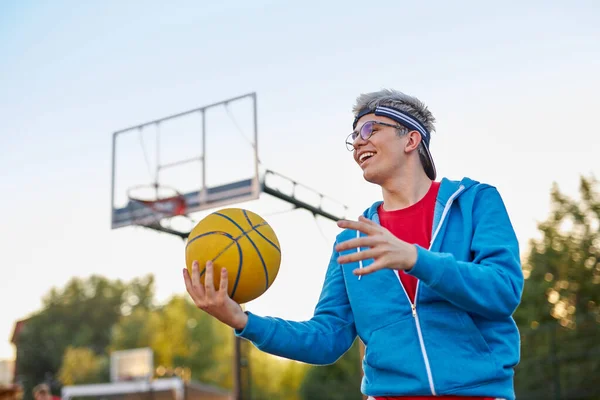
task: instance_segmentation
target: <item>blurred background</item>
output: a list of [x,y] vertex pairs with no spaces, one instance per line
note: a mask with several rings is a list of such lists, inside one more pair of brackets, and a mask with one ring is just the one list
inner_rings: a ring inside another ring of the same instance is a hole
[[[465,176],[497,186],[503,198],[520,242],[525,281],[524,300],[514,316],[521,330],[522,360],[515,373],[518,399],[600,399],[596,378],[600,373],[600,199],[597,114],[600,103],[600,5],[594,1],[481,2],[477,1],[290,1],[105,1],[101,2],[9,0],[0,2],[0,200],[2,215],[0,238],[0,398],[33,399],[33,387],[45,382],[52,396],[116,398],[145,394],[178,398],[303,399],[361,399],[358,341],[335,365],[317,367],[262,354],[247,343],[234,341],[231,330],[207,317],[189,302],[181,277],[185,242],[176,236],[138,227],[111,229],[112,149],[114,131],[249,93],[256,95],[259,171],[272,170],[346,205],[345,216],[355,218],[381,195],[376,187],[365,182],[343,143],[353,124],[351,108],[358,94],[392,87],[422,99],[438,119],[430,147],[440,176],[458,180]],[[282,247],[282,265],[276,281],[264,295],[245,306],[251,312],[296,320],[311,318],[338,228],[332,220],[264,193],[257,199],[236,204],[262,214],[276,231]],[[216,185],[246,177],[254,169],[252,105],[242,105],[217,114],[208,130],[206,181]],[[133,183],[152,176],[156,154],[146,150],[159,136],[153,124],[131,142],[119,143],[118,166]],[[174,138],[174,144],[160,143],[177,157],[185,159],[189,144],[200,137],[201,121],[190,119],[181,127],[163,128],[160,138]],[[192,189],[201,187],[198,170],[175,175]],[[212,210],[202,210],[194,215],[197,220]],[[116,193],[123,197],[129,180]],[[124,390],[123,382],[141,384]]]

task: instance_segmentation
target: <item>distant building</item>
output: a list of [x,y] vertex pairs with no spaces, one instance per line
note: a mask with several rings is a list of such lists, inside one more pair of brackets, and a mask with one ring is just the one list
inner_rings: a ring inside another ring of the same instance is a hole
[[14,372],[15,362],[12,360],[0,360],[0,400],[19,400],[22,396],[22,392],[19,386],[13,383],[14,379]]
[[10,360],[0,360],[0,387],[7,386],[12,384],[14,379],[14,361]]
[[234,400],[234,396],[230,391],[219,388],[213,386],[192,381],[187,382],[177,377],[167,378],[154,379],[149,381],[113,382],[109,383],[67,386],[63,386],[61,396],[62,400],[73,400],[74,398],[82,400],[88,399],[109,398],[116,398],[122,400],[138,400],[141,398],[150,398],[156,400]]
[[15,327],[13,330],[13,334],[10,340],[11,343],[15,346],[15,351],[16,357],[14,362],[14,366],[11,383],[19,384],[17,377],[19,376],[19,372],[17,369],[19,358],[19,353],[20,352],[16,351],[19,347],[19,336],[24,327],[27,322],[28,318],[15,322]]
[[[23,319],[25,320],[20,320],[16,322],[11,339],[11,343],[18,349],[19,336],[27,320],[28,319]],[[18,353],[16,350],[15,352],[17,359],[15,359],[13,368],[12,375],[11,383],[17,384],[19,383],[17,380],[18,373],[17,369]]]

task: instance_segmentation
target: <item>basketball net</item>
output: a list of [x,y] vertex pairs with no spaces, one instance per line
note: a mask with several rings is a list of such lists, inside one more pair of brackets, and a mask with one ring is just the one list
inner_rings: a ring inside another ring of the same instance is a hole
[[129,201],[133,204],[137,204],[143,207],[148,211],[145,217],[134,219],[134,224],[149,227],[162,227],[161,222],[177,216],[187,216],[187,210],[185,197],[174,189],[155,184],[153,185],[140,186],[132,188],[128,191],[128,195]]

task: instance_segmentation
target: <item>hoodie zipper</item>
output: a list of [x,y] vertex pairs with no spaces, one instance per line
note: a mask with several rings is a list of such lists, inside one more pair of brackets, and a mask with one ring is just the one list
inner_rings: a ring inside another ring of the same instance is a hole
[[[420,284],[420,281],[417,282],[415,293],[415,300],[413,304],[400,278],[399,272],[394,275],[396,275],[411,307],[413,317],[415,321],[420,346],[426,369],[429,384],[432,395],[437,396],[436,392],[428,356],[425,346],[420,324],[417,311],[417,301]],[[438,224],[432,238],[429,249],[431,248],[439,232],[441,226],[444,221],[454,200],[465,188],[463,185],[460,185],[457,191],[452,194],[446,203]]]

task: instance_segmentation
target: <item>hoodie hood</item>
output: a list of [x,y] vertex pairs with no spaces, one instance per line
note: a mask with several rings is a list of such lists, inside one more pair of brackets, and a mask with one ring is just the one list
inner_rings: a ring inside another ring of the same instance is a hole
[[[443,224],[445,215],[448,212],[452,202],[475,186],[479,184],[479,182],[464,176],[463,180],[457,181],[444,178],[440,181],[440,186],[436,200],[432,230],[432,244],[433,244]],[[363,216],[379,224],[380,224],[379,216],[377,212],[378,208],[384,201],[377,201],[363,212]]]
[[[443,208],[453,195],[457,197],[472,187],[480,183],[465,176],[461,181],[450,180],[444,177],[440,182],[440,186],[436,202],[436,213],[434,219],[434,227],[439,221]],[[374,203],[367,209],[363,212],[363,216],[378,223],[380,222],[377,212],[378,207],[384,202],[382,201],[378,201]]]

